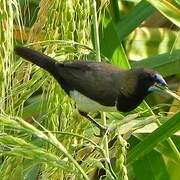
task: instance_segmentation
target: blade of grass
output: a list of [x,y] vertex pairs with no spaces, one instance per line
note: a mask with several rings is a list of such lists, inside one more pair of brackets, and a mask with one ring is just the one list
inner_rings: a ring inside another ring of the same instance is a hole
[[134,8],[134,9],[127,14],[122,20],[117,23],[115,27],[118,35],[119,36],[119,40],[121,41],[128,35],[137,27],[145,20],[155,12],[156,12],[156,9],[151,5],[148,2],[144,1],[140,1]]
[[[93,19],[94,31],[95,47],[96,54],[96,58],[98,62],[101,62],[100,50],[99,37],[98,27],[97,16],[96,6],[96,2],[97,1],[93,0],[93,7],[92,5],[93,13]],[[109,169],[111,173],[110,175],[111,175],[113,179],[116,179],[116,176],[112,168],[111,167],[109,154],[108,141],[108,137],[106,133],[105,134],[103,139],[104,141],[104,147],[103,145],[105,154],[107,160],[106,167],[109,168]],[[104,126],[108,125],[107,124],[106,120],[106,116],[105,112],[102,112],[101,115],[103,122]]]
[[155,0],[157,1],[151,0],[146,0],[159,11],[167,18],[172,22],[179,27],[180,27],[180,20],[179,16],[180,12],[180,9],[174,5],[169,1],[165,0]]
[[101,53],[107,57],[107,58],[111,59],[111,63],[116,65],[117,66],[121,68],[130,68],[130,66],[129,61],[127,57],[123,46],[118,36],[117,31],[116,31],[114,22],[106,17],[103,18],[105,19],[102,23],[102,25],[103,29],[101,34],[100,35]]
[[[156,130],[151,134],[145,138],[142,142],[137,145],[131,150],[129,152],[127,158],[127,164],[131,164],[144,155],[151,151],[156,145],[157,144],[162,141],[166,139],[172,135],[177,131],[180,129],[180,120],[179,122],[180,116],[180,112],[179,112],[171,118],[165,123]],[[176,159],[179,161],[180,161],[180,158]]]
[[4,146],[4,149],[7,149],[3,151],[2,154],[7,155],[13,155],[23,157],[29,159],[31,159],[39,163],[45,162],[46,163],[52,166],[62,168],[62,169],[71,171],[70,166],[67,165],[67,161],[65,161],[61,159],[57,156],[53,154],[47,152],[43,149],[36,146],[30,143],[28,143],[24,140],[22,138],[14,137],[10,135],[5,134],[1,134],[0,137],[1,146]]
[[[170,178],[168,172],[168,167],[164,161],[162,154],[159,153],[155,151],[152,151],[146,155],[145,156],[141,158],[133,164],[133,170],[137,179],[146,180],[158,179],[165,180],[170,180]],[[143,172],[142,174],[142,170],[143,168]]]
[[[180,50],[174,50],[174,51],[158,55],[158,56],[151,57],[143,60],[131,63],[132,67],[134,68],[138,67],[142,67],[151,68],[156,70],[164,76],[168,76],[180,73]],[[170,67],[172,68],[169,68]]]
[[22,119],[17,117],[10,117],[1,115],[0,118],[1,125],[3,125],[9,127],[16,128],[26,132],[30,134],[32,134],[36,136],[41,139],[45,140],[45,141],[50,143],[53,145],[65,155],[74,165],[77,168],[84,178],[84,179],[89,180],[88,176],[86,174],[79,164],[77,162],[71,155],[63,145],[64,144],[61,144],[53,134],[38,123],[36,122],[44,131],[44,132],[41,131],[29,123],[28,123]]

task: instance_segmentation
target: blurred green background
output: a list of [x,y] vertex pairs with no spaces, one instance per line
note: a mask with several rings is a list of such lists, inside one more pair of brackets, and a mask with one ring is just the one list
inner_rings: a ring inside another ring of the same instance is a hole
[[[126,114],[122,113],[106,113],[108,127],[117,127],[116,130],[100,138],[94,136],[98,131],[92,124],[78,114],[73,101],[69,98],[54,79],[46,72],[16,56],[13,51],[14,47],[18,45],[27,46],[49,55],[58,61],[83,59],[84,60],[96,60],[97,53],[101,54],[102,61],[113,64],[121,68],[128,68],[145,67],[154,69],[164,76],[168,84],[169,89],[180,96],[180,38],[179,34],[180,20],[180,0],[65,0],[17,0],[9,1],[1,0],[0,7],[0,90],[0,151],[1,155],[0,166],[0,179],[26,180],[45,179],[91,179],[154,180],[180,180],[180,155],[179,151],[180,145],[179,131],[180,127],[180,104],[178,100],[167,94],[160,92],[154,93],[147,97],[146,102],[133,111]],[[90,114],[103,125],[103,121],[99,113]],[[96,49],[99,43],[100,50]]]

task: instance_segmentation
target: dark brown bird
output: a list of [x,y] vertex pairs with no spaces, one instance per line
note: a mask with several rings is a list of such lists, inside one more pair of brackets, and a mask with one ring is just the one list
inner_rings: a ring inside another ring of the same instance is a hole
[[59,62],[55,61],[54,59],[41,53],[26,47],[16,47],[15,50],[16,54],[46,70],[54,77],[69,96],[75,100],[77,107],[80,111],[86,112],[103,111],[116,111],[127,112],[132,110],[138,106],[148,94],[154,91],[156,85],[165,86],[167,85],[165,81],[161,75],[152,70],[140,68],[140,69],[123,70],[116,67],[112,65],[98,62],[81,61],[67,62],[69,61]]

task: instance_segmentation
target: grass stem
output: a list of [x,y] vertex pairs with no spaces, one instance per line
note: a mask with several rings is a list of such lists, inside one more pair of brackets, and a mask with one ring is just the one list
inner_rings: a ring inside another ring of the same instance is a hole
[[[100,48],[99,39],[98,25],[97,16],[96,6],[96,2],[97,1],[93,0],[92,11],[93,9],[93,17],[94,33],[95,48],[96,54],[96,58],[98,62],[101,62]],[[106,133],[105,133],[103,141],[103,148],[105,152],[106,160],[106,167],[109,168],[109,169],[111,173],[111,178],[112,176],[115,180],[116,178],[114,177],[116,177],[112,169],[110,162],[109,154],[108,141],[108,137]],[[106,120],[106,116],[105,112],[102,112],[101,115],[101,117],[103,121],[104,126],[106,126],[107,125]]]

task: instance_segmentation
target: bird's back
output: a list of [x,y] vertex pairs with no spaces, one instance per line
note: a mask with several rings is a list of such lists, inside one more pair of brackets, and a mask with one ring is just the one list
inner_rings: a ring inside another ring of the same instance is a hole
[[[113,106],[115,105],[115,101],[118,95],[120,80],[123,75],[124,71],[117,68],[112,65],[109,64],[85,61],[77,61],[73,62],[65,62],[62,64],[56,64],[58,72],[56,80],[60,81],[64,81],[60,84],[64,84],[64,88],[67,93],[71,91],[76,90],[88,97],[96,101],[97,101],[103,105],[109,106]],[[59,80],[57,79],[60,78]]]

